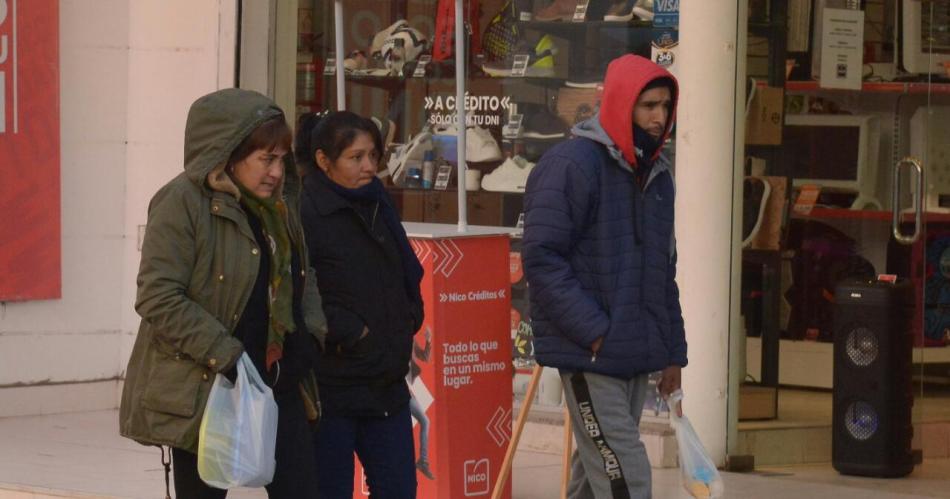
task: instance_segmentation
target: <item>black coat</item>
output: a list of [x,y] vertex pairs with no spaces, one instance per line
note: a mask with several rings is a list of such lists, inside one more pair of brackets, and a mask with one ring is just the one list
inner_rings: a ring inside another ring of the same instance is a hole
[[[240,318],[233,331],[233,336],[241,340],[245,351],[256,366],[263,380],[274,388],[275,393],[281,394],[296,389],[301,379],[313,365],[319,353],[319,348],[316,337],[311,334],[296,334],[307,331],[302,311],[301,302],[304,283],[300,259],[295,247],[292,247],[292,275],[294,280],[293,313],[296,329],[293,333],[285,334],[282,355],[278,362],[280,366],[267,371],[265,366],[269,321],[268,294],[271,257],[269,251],[260,251],[259,256],[260,264],[254,286]],[[248,222],[259,248],[267,248],[267,243],[259,219],[242,205],[247,216]],[[236,374],[236,368],[232,368],[226,375],[233,381]]]
[[[301,213],[311,264],[314,268],[327,319],[328,331],[324,351],[317,363],[316,370],[323,407],[328,416],[386,416],[404,407],[410,400],[405,380],[412,350],[412,337],[421,325],[423,312],[418,288],[407,290],[397,242],[385,223],[376,203],[352,203],[333,191],[312,173],[305,178],[301,204]],[[365,338],[359,339],[365,325],[369,332]]]

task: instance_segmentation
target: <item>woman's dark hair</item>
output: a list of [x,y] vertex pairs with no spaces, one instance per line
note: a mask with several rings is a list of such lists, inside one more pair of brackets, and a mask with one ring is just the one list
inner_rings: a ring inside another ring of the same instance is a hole
[[368,133],[372,139],[380,158],[383,152],[382,138],[379,129],[373,121],[348,111],[332,112],[319,120],[311,120],[306,124],[303,119],[297,133],[299,145],[302,141],[299,136],[308,132],[304,125],[308,124],[313,127],[310,131],[309,152],[310,161],[313,162],[317,150],[321,150],[331,161],[336,161],[346,148],[350,147],[360,133]]
[[227,165],[228,168],[250,156],[253,152],[261,149],[271,151],[278,148],[291,150],[292,133],[283,116],[282,115],[266,120],[260,125],[239,144],[230,155]]
[[323,118],[329,114],[326,110],[322,112],[310,112],[302,114],[299,119],[296,128],[296,133],[294,139],[294,158],[299,171],[304,174],[313,169],[317,168],[313,152],[311,148],[311,136],[313,131]]

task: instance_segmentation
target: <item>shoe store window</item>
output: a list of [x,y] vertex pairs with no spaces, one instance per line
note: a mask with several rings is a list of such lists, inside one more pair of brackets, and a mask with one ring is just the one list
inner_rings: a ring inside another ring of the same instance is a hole
[[[946,134],[950,118],[950,0],[750,0],[748,41],[748,98],[743,218],[742,310],[747,349],[743,370],[747,381],[740,395],[740,453],[756,455],[769,465],[833,461],[832,440],[865,450],[863,456],[876,455],[871,446],[885,442],[869,434],[889,435],[888,446],[916,451],[925,458],[949,455],[947,440],[933,438],[950,420],[950,303],[947,284],[950,238],[950,181]],[[897,299],[877,302],[853,287],[855,282],[890,292],[909,285],[909,304]],[[780,456],[756,444],[772,437],[788,436],[788,445],[801,447]],[[909,421],[895,421],[901,407],[909,406]],[[856,378],[866,390],[850,391]],[[904,359],[896,367],[885,360]],[[880,368],[889,373],[877,382]],[[836,460],[851,459],[835,451]],[[895,320],[908,310],[907,320]],[[854,315],[855,305],[866,312]]]
[[[388,146],[380,172],[405,221],[455,224],[458,220],[457,164],[459,127],[456,121],[456,66],[463,63],[467,96],[467,122],[464,127],[465,140],[467,222],[471,225],[517,227],[522,219],[524,190],[528,175],[546,151],[571,137],[571,127],[597,115],[607,63],[631,52],[651,59],[675,73],[678,32],[677,3],[641,0],[464,0],[464,55],[455,53],[455,0],[413,0],[407,1],[345,0],[342,24],[334,26],[334,2],[325,0],[298,0],[297,61],[297,114],[337,109],[336,76],[327,61],[336,56],[335,29],[341,29],[346,109],[376,119]],[[524,396],[527,375],[533,366],[528,292],[522,273],[512,273],[512,336],[515,340],[516,396]],[[560,415],[560,388],[558,376],[544,376],[541,392],[559,395],[538,399],[535,411],[549,405]],[[658,397],[652,397],[644,416],[665,422],[668,411]],[[512,238],[512,262],[519,262],[520,240]],[[663,148],[673,164],[674,143]]]
[[[467,98],[466,145],[468,224],[516,227],[522,211],[525,182],[533,166],[550,147],[570,137],[570,127],[596,115],[607,62],[629,52],[652,58],[675,72],[676,18],[663,14],[655,24],[653,0],[468,0],[464,1],[466,53],[459,57],[455,52],[454,0],[417,0],[407,1],[349,0],[343,3],[342,24],[346,109],[375,118],[386,131],[387,149],[383,174],[405,221],[456,223],[458,215],[457,180],[456,66],[460,61],[465,67]],[[335,77],[331,59],[335,58],[334,2],[326,0],[298,0],[297,35],[296,114],[336,109]],[[448,183],[436,181],[440,170],[447,173],[452,166]]]

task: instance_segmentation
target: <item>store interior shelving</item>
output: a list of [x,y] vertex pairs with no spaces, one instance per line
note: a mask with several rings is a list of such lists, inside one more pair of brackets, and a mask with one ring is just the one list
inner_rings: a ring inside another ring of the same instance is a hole
[[[819,81],[787,81],[784,86],[787,92],[850,92],[873,93],[904,94],[924,94],[928,93],[946,95],[950,95],[950,82],[944,77],[931,82],[923,81],[889,81],[875,82],[867,81],[863,82],[861,90],[854,90],[827,88],[821,87]],[[766,82],[757,82],[760,87],[766,86]]]

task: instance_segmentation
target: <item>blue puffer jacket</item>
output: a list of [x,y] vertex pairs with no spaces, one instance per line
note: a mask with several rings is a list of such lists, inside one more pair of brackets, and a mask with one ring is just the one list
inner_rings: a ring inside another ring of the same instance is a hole
[[[626,108],[604,112],[574,128],[576,137],[549,150],[530,174],[526,188],[523,260],[530,291],[536,358],[542,365],[571,370],[583,370],[627,379],[636,375],[687,363],[684,329],[675,275],[676,259],[674,237],[674,184],[668,161],[658,151],[651,171],[641,190],[631,164],[635,164],[632,126],[604,126],[604,122],[632,116],[633,105],[642,88],[655,77],[673,77],[657,67],[655,72],[634,72],[642,81],[625,80],[621,96],[606,89],[601,110],[620,105]],[[596,357],[592,355],[591,344],[600,337],[605,338]],[[616,136],[630,142],[621,146],[611,138]]]

